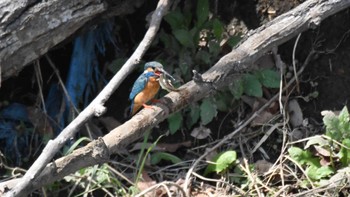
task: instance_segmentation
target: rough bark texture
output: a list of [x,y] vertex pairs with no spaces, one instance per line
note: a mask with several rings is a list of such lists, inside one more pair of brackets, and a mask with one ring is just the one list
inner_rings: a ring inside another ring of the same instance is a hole
[[2,0],[0,3],[0,60],[1,74],[4,79],[16,75],[23,67],[47,52],[48,50],[69,37],[82,27],[88,22],[94,19],[109,15],[121,15],[133,12],[135,6],[139,6],[144,0],[128,1],[113,1],[113,4],[99,0],[52,0],[48,1],[26,0]]
[[[191,81],[184,85],[179,92],[171,92],[161,99],[162,104],[158,104],[151,109],[144,109],[127,122],[113,130],[102,138],[104,143],[108,149],[108,153],[116,153],[123,148],[143,136],[146,130],[155,126],[168,117],[168,115],[183,108],[192,102],[197,101],[212,93],[215,93],[218,88],[226,86],[232,82],[232,80],[238,73],[254,69],[252,66],[255,61],[274,47],[279,45],[292,38],[296,35],[308,29],[318,26],[323,19],[350,6],[350,0],[330,0],[326,1],[314,0],[309,0],[291,11],[280,16],[274,20],[259,28],[252,32],[238,47],[218,61],[212,68],[202,75],[204,81]],[[73,172],[77,169],[93,165],[100,162],[96,160],[88,160],[86,161],[77,163],[71,162],[65,163],[60,174],[51,174],[52,170],[48,169],[51,165],[50,163],[40,175],[44,179],[46,184],[54,181]],[[0,191],[4,191],[5,186],[11,188],[11,184],[0,184]],[[55,161],[56,165],[60,165],[67,160],[63,158]],[[38,182],[30,188],[32,189],[37,188],[42,186],[43,182]],[[89,148],[85,147],[78,150],[83,152]],[[105,159],[104,155],[101,159]]]

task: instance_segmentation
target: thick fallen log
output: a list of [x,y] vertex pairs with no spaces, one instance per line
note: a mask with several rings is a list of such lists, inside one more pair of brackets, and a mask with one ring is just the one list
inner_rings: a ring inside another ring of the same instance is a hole
[[[215,92],[219,89],[226,86],[231,83],[237,74],[255,69],[252,65],[257,60],[264,54],[269,51],[274,47],[278,46],[302,32],[308,29],[317,27],[323,19],[340,11],[350,6],[350,0],[327,1],[309,0],[300,5],[296,8],[280,16],[252,32],[249,37],[230,53],[220,59],[212,68],[202,75],[203,80],[191,81],[181,87],[179,92],[172,92],[168,94],[161,99],[162,104],[158,104],[152,109],[145,109],[126,122],[98,140],[93,142],[86,146],[76,150],[72,154],[57,160],[47,165],[36,180],[29,185],[26,189],[26,194],[34,189],[59,179],[81,168],[105,162],[108,155],[117,152],[143,136],[146,130],[150,129],[158,124],[171,114],[183,108],[189,104],[197,101]],[[85,162],[76,162],[77,153],[83,154],[91,152],[91,146],[96,146],[92,143],[98,144],[99,150],[97,159],[90,159]],[[4,191],[6,186],[9,190],[13,185],[4,183],[0,185],[0,191]],[[75,162],[66,162],[71,160]]]
[[130,1],[113,1],[113,4],[98,0],[54,0],[46,1],[24,0],[15,1],[11,0],[2,0],[0,3],[0,66],[1,75],[3,79],[16,75],[19,72],[27,65],[44,54],[50,49],[68,38],[93,19],[100,18],[108,15],[125,15],[133,12],[136,6],[139,6],[144,0]]

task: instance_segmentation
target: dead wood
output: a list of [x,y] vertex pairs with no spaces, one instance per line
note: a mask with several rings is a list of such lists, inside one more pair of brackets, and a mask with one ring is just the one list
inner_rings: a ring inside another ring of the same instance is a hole
[[136,6],[139,6],[144,0],[130,1],[110,1],[114,3],[112,4],[106,1],[94,0],[56,0],[46,1],[24,0],[17,1],[9,0],[2,0],[0,3],[0,66],[1,75],[3,79],[16,75],[19,72],[27,65],[44,54],[50,49],[70,37],[80,29],[87,23],[92,23],[97,22],[96,18],[100,19],[112,15],[125,15],[133,12]]

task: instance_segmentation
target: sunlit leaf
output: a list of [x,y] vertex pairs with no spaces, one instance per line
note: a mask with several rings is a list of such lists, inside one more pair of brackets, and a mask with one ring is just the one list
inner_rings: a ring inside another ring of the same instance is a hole
[[217,114],[216,106],[215,106],[211,100],[212,99],[206,98],[208,99],[204,99],[200,107],[200,114],[201,120],[203,125],[210,123]]
[[342,137],[342,138],[338,140],[340,140],[346,138],[350,137],[349,130],[350,132],[350,130],[349,113],[347,108],[345,105],[344,107],[340,113],[338,117],[339,119],[339,129],[341,133]]
[[328,177],[335,172],[334,171],[330,166],[315,167],[317,166],[311,166],[306,169],[306,173],[310,179],[315,180],[322,180],[320,179]]
[[321,137],[323,136],[318,135],[317,136],[313,136],[310,140],[308,140],[304,148],[306,149],[310,147],[312,145],[317,145],[324,146],[329,144],[329,141],[323,138]]
[[214,164],[209,164],[205,170],[204,174],[206,175],[207,174],[213,172],[219,173],[222,172],[230,167],[235,162],[237,158],[237,154],[236,151],[230,150],[232,151],[226,151],[215,156],[212,161],[213,163]]
[[340,161],[344,167],[349,165],[350,163],[350,149],[349,151],[350,145],[350,139],[348,138],[347,138],[342,141],[342,143],[343,145],[347,147],[348,148],[342,147],[341,148],[338,154],[338,155],[340,159]]
[[312,155],[310,151],[301,149],[301,148],[296,147],[292,147],[288,149],[288,151],[289,155],[301,165],[308,164],[306,165],[320,166],[319,159],[318,159]]

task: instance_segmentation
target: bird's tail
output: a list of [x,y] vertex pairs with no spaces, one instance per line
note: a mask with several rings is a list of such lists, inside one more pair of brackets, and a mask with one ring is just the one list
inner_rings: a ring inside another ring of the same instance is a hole
[[138,110],[139,112],[139,110],[142,106],[143,105],[133,103],[132,105],[131,103],[130,110],[130,116],[133,116]]

